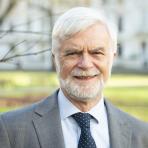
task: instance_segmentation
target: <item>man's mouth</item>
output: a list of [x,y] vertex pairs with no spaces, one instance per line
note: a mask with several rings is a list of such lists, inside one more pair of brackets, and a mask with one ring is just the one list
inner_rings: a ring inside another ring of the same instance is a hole
[[94,75],[92,76],[74,76],[74,78],[81,80],[89,80],[96,77],[98,75]]

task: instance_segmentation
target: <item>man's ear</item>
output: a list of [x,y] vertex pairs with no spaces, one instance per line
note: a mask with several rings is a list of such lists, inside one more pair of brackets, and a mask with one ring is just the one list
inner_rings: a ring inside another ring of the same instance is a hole
[[55,56],[52,52],[52,59],[55,60]]
[[52,52],[52,57],[51,57],[54,64],[55,66],[55,56]]
[[112,53],[112,60],[115,61],[117,57],[117,52],[116,51]]
[[114,53],[113,57],[116,58],[117,56],[117,52],[114,52]]
[[52,63],[52,68],[55,72],[56,68],[55,57],[55,56],[52,52],[52,56],[51,59],[52,57],[52,61],[53,65]]

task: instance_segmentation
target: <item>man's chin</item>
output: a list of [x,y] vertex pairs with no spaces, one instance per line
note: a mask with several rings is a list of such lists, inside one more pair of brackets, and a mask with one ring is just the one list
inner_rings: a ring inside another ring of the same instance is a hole
[[83,101],[83,102],[86,101],[90,100],[94,100],[100,96],[101,90],[99,88],[95,88],[91,86],[90,87],[88,86],[72,86],[74,87],[70,87],[66,90],[68,94],[72,96],[74,98],[76,98],[76,100]]
[[100,80],[98,83],[98,81],[96,82],[84,84],[85,83],[77,83],[76,81],[68,80],[70,79],[65,80],[65,81],[61,79],[61,86],[65,91],[68,96],[72,98],[75,98],[75,100],[84,101],[93,100],[99,97],[102,93],[103,88],[103,84]]
[[98,97],[98,95],[94,96],[80,96],[82,95],[76,96],[72,95],[72,98],[77,101],[84,102],[90,102],[97,99]]

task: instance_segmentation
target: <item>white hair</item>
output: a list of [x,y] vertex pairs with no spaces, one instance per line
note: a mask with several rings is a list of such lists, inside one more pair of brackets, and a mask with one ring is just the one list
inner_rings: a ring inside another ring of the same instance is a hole
[[107,19],[103,13],[102,12],[102,11],[95,10],[91,8],[81,7],[75,7],[66,12],[61,16],[59,18],[56,22],[53,28],[52,37],[52,53],[55,54],[60,47],[60,43],[66,39],[70,38],[73,35],[79,32],[84,30],[88,27],[98,22],[100,22],[104,24],[108,30],[110,37],[112,41],[113,46],[112,47],[114,52],[116,52],[117,48],[117,30],[114,24]]

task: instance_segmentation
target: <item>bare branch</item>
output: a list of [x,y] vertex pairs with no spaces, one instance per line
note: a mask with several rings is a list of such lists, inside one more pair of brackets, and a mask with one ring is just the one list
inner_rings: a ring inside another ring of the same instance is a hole
[[[42,32],[34,31],[30,31],[26,30],[26,31],[12,30],[0,30],[0,33],[6,33],[4,34],[11,33],[23,33],[30,34],[43,35],[48,35],[49,37],[50,33]],[[1,38],[1,37],[0,36],[0,38]]]
[[[15,22],[15,25],[13,22],[13,28],[17,28],[18,27],[27,25],[29,22],[29,24],[33,23],[37,21],[41,21],[44,17],[45,19],[45,16],[42,16],[38,17],[29,19],[28,23],[27,21],[26,21],[19,23]],[[46,18],[47,18],[47,17],[46,16]]]
[[6,58],[6,56],[18,46],[26,41],[25,39],[24,41],[22,41],[11,47],[8,51],[4,56],[2,59],[2,60]]
[[25,53],[31,50],[33,50],[36,45],[40,44],[41,40],[40,38],[39,40],[35,41],[36,42],[32,44],[27,46],[27,49],[23,52]]
[[12,11],[19,1],[20,0],[12,0],[14,1],[10,0],[10,3],[9,1],[8,5],[3,13],[1,14],[0,19],[0,24],[2,24],[3,20],[8,16],[11,11]]
[[33,4],[32,7],[34,7],[41,10],[41,11],[45,12],[49,14],[51,14],[51,10],[50,9],[43,6],[37,4]]
[[65,11],[64,12],[54,13],[53,12],[51,8],[42,6],[37,4],[33,4],[32,7],[33,9],[33,7],[39,9],[41,11],[46,13],[47,15],[48,13],[48,17],[50,15],[54,16],[58,16],[64,13]]
[[37,55],[42,53],[49,52],[51,50],[49,49],[45,49],[47,50],[43,50],[36,52],[29,53],[23,54],[17,54],[4,59],[1,59],[0,62],[5,62],[10,60],[14,58],[20,57],[29,56]]
[[1,39],[8,34],[7,30],[5,33],[4,31],[4,34],[0,36],[0,40]]

